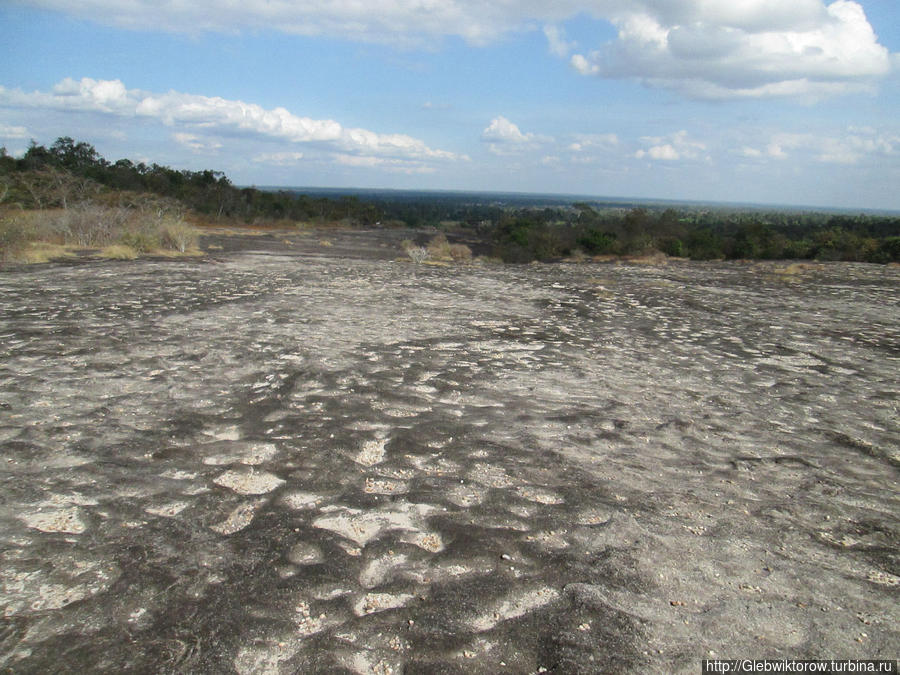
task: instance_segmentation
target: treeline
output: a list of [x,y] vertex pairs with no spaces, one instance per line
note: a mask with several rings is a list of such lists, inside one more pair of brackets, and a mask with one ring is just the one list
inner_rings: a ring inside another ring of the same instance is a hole
[[98,194],[104,189],[129,193],[151,193],[161,197],[179,201],[187,208],[216,220],[228,220],[249,223],[260,220],[324,221],[330,222],[341,221],[366,226],[382,221],[383,215],[374,204],[364,203],[356,197],[316,198],[285,191],[269,191],[234,186],[223,172],[209,170],[197,171],[177,170],[154,163],[149,165],[125,159],[111,162],[102,157],[92,145],[61,136],[48,148],[32,142],[22,158],[16,160],[0,148],[0,178],[6,183],[0,187],[0,195],[6,190],[6,202],[18,204],[24,208],[66,207],[69,201],[82,201]]
[[156,164],[135,163],[126,159],[108,162],[89,144],[61,136],[48,148],[33,142],[22,158],[12,158],[0,147],[0,202],[28,208],[67,207],[70,202],[85,202],[105,195],[107,199],[146,193],[173,200],[211,220],[235,222],[306,222],[363,226],[427,227],[466,231],[467,240],[481,239],[482,248],[509,262],[547,260],[576,255],[642,255],[656,252],[699,260],[720,259],[808,259],[877,262],[900,261],[900,217],[870,214],[848,215],[807,211],[770,211],[681,206],[640,206],[627,202],[570,202],[563,198],[516,195],[483,195],[459,193],[376,192],[347,195],[330,189],[305,194],[294,190],[267,190],[234,186],[222,172],[177,170]]
[[546,260],[580,253],[587,255],[644,255],[656,252],[699,260],[722,259],[813,259],[885,263],[900,260],[900,217],[869,215],[848,216],[813,212],[779,212],[775,213],[697,210],[680,212],[670,208],[653,211],[646,208],[633,208],[626,211],[597,209],[586,203],[575,203],[571,210],[548,209],[506,214],[494,231],[496,254],[508,261]]

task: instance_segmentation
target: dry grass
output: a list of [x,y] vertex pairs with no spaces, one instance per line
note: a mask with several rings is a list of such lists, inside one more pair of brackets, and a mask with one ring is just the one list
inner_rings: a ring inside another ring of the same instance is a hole
[[139,252],[130,246],[123,244],[112,244],[101,249],[98,255],[102,258],[116,260],[132,260],[138,258]]
[[58,259],[71,258],[75,256],[73,247],[54,243],[38,241],[30,243],[20,251],[20,253],[12,258],[13,261],[28,264],[34,264],[47,263]]
[[90,250],[100,257],[110,259],[133,259],[143,254],[166,255],[200,255],[197,229],[184,221],[179,213],[171,210],[107,205],[83,202],[66,209],[52,209],[11,212],[0,217],[0,260],[30,263],[39,263],[74,255],[74,249]]
[[668,264],[668,256],[660,252],[654,252],[648,254],[624,257],[625,263],[654,266],[664,266]]
[[155,257],[171,258],[194,257],[203,255],[203,251],[197,247],[191,247],[182,252],[182,251],[170,249],[158,248],[148,251],[148,255]]
[[416,263],[424,263],[445,265],[450,262],[470,262],[473,256],[470,248],[463,244],[450,244],[444,234],[440,233],[431,239],[425,247],[418,246],[410,239],[403,240],[400,245],[409,258]]
[[818,270],[820,266],[812,263],[805,263],[799,262],[797,263],[793,263],[785,267],[777,268],[773,269],[773,273],[784,276],[792,276],[799,275]]

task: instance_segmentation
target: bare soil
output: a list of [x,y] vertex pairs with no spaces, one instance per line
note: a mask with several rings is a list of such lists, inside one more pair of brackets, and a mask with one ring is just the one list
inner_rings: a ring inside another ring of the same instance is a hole
[[495,265],[428,266],[402,261],[399,240],[429,235],[389,231],[265,232],[253,237],[207,232],[205,259],[49,264],[0,272],[0,669],[14,672],[371,673],[698,672],[702,658],[897,658],[900,500],[900,268],[857,264],[783,265],[726,263]]

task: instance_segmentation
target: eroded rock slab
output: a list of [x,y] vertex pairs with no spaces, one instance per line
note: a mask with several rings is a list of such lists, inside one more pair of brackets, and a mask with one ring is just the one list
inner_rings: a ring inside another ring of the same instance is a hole
[[694,672],[709,654],[746,658],[895,658],[900,648],[897,614],[900,414],[900,269],[866,265],[824,264],[788,278],[773,265],[671,263],[666,266],[573,265],[418,267],[353,248],[358,235],[377,248],[378,234],[334,233],[334,247],[291,256],[271,248],[204,261],[54,266],[0,273],[0,484],[0,598],[5,624],[0,636],[0,669],[20,672],[69,670],[131,672]]

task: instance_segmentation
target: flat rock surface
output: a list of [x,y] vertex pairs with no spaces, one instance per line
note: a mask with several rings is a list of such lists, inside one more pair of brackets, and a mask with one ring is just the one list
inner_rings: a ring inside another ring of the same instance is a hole
[[698,672],[701,658],[896,658],[900,652],[899,628],[900,269],[839,263],[785,270],[774,264],[672,262],[664,266],[596,264],[427,266],[398,261],[396,240],[346,233],[258,246],[251,241],[203,260],[54,265],[0,272],[0,668],[16,672],[373,673]]

